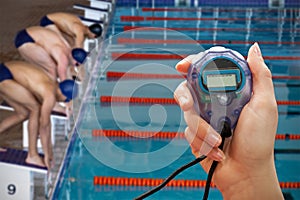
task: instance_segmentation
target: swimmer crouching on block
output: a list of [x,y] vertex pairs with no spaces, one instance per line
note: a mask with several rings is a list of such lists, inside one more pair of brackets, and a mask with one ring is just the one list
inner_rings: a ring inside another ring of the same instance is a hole
[[[57,101],[62,102],[69,102],[78,95],[78,87],[74,80],[65,80],[59,83],[51,79],[41,68],[29,63],[21,61],[11,61],[0,64],[0,95],[8,104],[14,108],[15,114],[11,115],[0,122],[0,133],[17,124],[22,122],[27,119],[29,119],[28,129],[29,137],[29,148],[26,160],[27,163],[43,166],[50,168],[53,157],[51,138],[51,123],[50,116],[54,106]],[[38,136],[40,136],[42,147],[44,154],[44,160],[40,157],[37,151],[37,142]]]

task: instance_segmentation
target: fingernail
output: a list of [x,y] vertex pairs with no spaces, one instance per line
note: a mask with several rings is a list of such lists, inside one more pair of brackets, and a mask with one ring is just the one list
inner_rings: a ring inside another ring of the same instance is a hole
[[214,132],[209,131],[205,139],[204,140],[209,144],[214,147],[214,146],[218,145],[217,146],[221,143],[222,139],[219,134],[218,134]]
[[213,152],[212,155],[213,159],[220,162],[224,161],[225,159],[226,158],[224,153],[219,149],[218,150]]
[[180,106],[185,105],[187,103],[187,99],[183,96],[181,96],[181,98],[180,96],[178,100],[180,105]]
[[255,42],[254,45],[254,51],[257,56],[261,56],[261,51],[259,46],[257,42]]

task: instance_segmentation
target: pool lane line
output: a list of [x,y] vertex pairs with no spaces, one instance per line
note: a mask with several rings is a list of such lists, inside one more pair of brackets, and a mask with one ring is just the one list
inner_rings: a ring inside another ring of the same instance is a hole
[[[162,131],[157,132],[155,131],[148,131],[128,130],[124,130],[104,129],[95,129],[93,130],[92,131],[92,136],[95,137],[113,137],[130,138],[134,138],[132,137],[143,139],[147,139],[151,138],[151,139],[155,138],[162,139],[174,139],[172,138],[180,139],[184,139],[184,132],[180,132]],[[276,140],[300,140],[300,133],[298,134],[293,134],[289,133],[281,134],[277,133],[275,137]]]
[[271,21],[278,22],[282,21],[289,22],[293,22],[297,20],[293,18],[279,18],[281,19],[275,18],[260,18],[262,17],[256,18],[252,18],[250,19],[246,17],[241,18],[239,17],[200,17],[202,18],[196,17],[157,17],[131,16],[127,16],[123,15],[125,16],[120,16],[121,23],[122,22],[132,22],[151,21],[227,21],[259,21],[257,22],[266,21]]
[[300,153],[300,149],[274,149],[274,154],[299,154]]
[[125,131],[121,130],[117,130],[99,129],[96,129],[92,130],[92,136],[95,137],[104,137],[102,136],[109,137],[116,137],[127,138],[131,138],[150,139],[148,138],[171,139],[175,138],[180,139],[184,139],[184,133],[182,132],[174,132],[162,131],[158,132],[152,131],[147,131],[127,130]]
[[170,54],[162,54],[144,53],[128,53],[116,52],[112,52],[111,55],[112,59],[123,60],[133,60],[131,59],[138,60],[153,60],[151,59],[160,60],[170,60],[168,59],[175,60],[179,60],[184,58],[188,56],[186,53],[186,55]]
[[[142,10],[144,12],[166,12],[164,11],[173,12],[185,12],[183,11],[192,12],[200,12],[198,11],[205,12],[212,12],[216,10],[216,8],[203,7],[199,8],[183,8],[165,7],[166,8],[159,7],[155,8],[147,7],[143,7]],[[218,11],[221,12],[225,12],[223,11],[229,12],[227,11],[234,12],[244,12],[249,11],[249,8],[223,8],[217,7]],[[259,12],[264,11],[278,13],[278,9],[276,8],[272,9],[268,8],[256,8],[250,10],[253,12]],[[286,11],[294,11],[298,10],[299,12],[299,9],[293,8],[285,8]]]
[[[94,176],[93,184],[96,185],[101,185],[122,186],[131,186],[142,187],[149,186],[153,187],[157,186],[165,180],[161,178],[147,178],[127,177],[123,177],[101,176]],[[205,187],[206,183],[206,180],[201,180],[179,179],[173,179],[165,186],[170,187],[191,187],[200,188]],[[300,188],[300,182],[280,182],[280,187],[284,189],[296,189]],[[210,187],[216,187],[214,183],[211,183]]]
[[250,31],[251,32],[268,32],[266,31],[272,32],[276,32],[277,35],[279,30],[282,30],[283,32],[292,31],[300,31],[300,28],[292,28],[294,29],[288,28],[250,28],[249,30],[246,28],[230,28],[226,27],[222,28],[221,27],[217,28],[208,28],[184,27],[177,28],[173,27],[166,27],[164,28],[160,27],[156,27],[138,26],[123,26],[123,31],[132,31],[135,29],[140,29],[137,31],[163,31],[167,30],[182,31],[223,31],[246,32]]
[[[163,74],[145,73],[137,73],[125,72],[111,71],[107,71],[106,75],[107,79],[116,80],[120,79],[120,78],[128,80],[126,79],[184,79],[187,77],[179,74]],[[281,76],[275,75],[277,76],[272,76],[272,79],[279,80],[300,80],[300,76]]]
[[[158,104],[173,105],[177,105],[177,103],[175,99],[173,98],[164,98],[144,97],[136,97],[116,96],[101,96],[100,98],[100,102],[103,103],[121,103],[140,104]],[[288,101],[290,100],[277,100],[277,105],[295,105],[300,106],[300,101],[296,100]]]
[[112,79],[113,80],[122,78],[123,79],[182,79],[186,78],[185,76],[177,74],[159,74],[141,73],[121,72],[113,71],[112,71],[107,71],[106,76],[108,79]]
[[[123,186],[139,186],[141,187],[146,186],[156,186],[160,184],[164,181],[164,179],[146,178],[137,178],[121,177],[101,176],[94,176],[94,182],[93,180],[94,185],[102,185]],[[205,187],[207,181],[203,180],[182,180],[176,179],[171,181],[167,184],[167,187]],[[211,187],[215,187],[216,186],[212,183],[211,182]]]
[[[148,53],[128,53],[116,52],[112,52],[111,54],[111,58],[115,60],[150,60],[154,59],[155,60],[180,60],[188,56],[187,54],[168,54]],[[300,60],[300,56],[263,56],[265,60],[286,60],[291,61]],[[247,56],[244,56],[245,59],[247,59]]]
[[136,22],[143,21],[146,19],[142,16],[121,16],[120,18],[122,22]]
[[[255,41],[235,40],[186,40],[166,39],[167,40],[161,39],[154,39],[134,38],[124,38],[118,37],[117,42],[119,44],[196,44],[198,43],[203,45],[206,44],[222,45],[227,44],[236,44],[249,45],[254,44]],[[261,45],[275,45],[279,44],[286,45],[300,45],[300,41],[290,42],[292,41],[259,41],[260,46]]]
[[279,80],[277,79],[282,80],[300,80],[300,76],[279,76],[276,75],[272,76],[272,79],[276,79]]

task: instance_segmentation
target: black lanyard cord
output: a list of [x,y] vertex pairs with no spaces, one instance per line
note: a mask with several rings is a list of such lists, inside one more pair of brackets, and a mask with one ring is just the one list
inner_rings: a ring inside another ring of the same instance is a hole
[[[207,200],[209,194],[210,186],[213,174],[218,164],[218,161],[213,161],[213,162],[208,173],[207,179],[205,187],[204,195],[203,196],[203,200]],[[222,130],[221,132],[222,142],[220,146],[219,147],[222,151],[224,144],[225,138],[230,137],[232,133],[231,130],[230,125],[224,121]]]
[[[159,185],[147,192],[134,199],[135,200],[141,200],[151,195],[152,195],[163,188],[164,187],[174,178],[180,173],[186,169],[191,167],[197,164],[206,158],[206,156],[202,156],[197,158],[191,162],[181,167],[175,171],[168,177]],[[207,199],[209,193],[210,185],[214,171],[217,166],[218,162],[214,160],[209,171],[205,188],[205,192],[202,200]],[[225,138],[231,136],[231,131],[230,126],[228,123],[224,122],[223,127],[221,132],[222,142],[220,146],[219,147],[221,150],[223,147]]]
[[202,156],[197,158],[191,162],[181,167],[174,172],[167,178],[162,183],[151,190],[143,194],[136,198],[134,199],[137,200],[141,200],[155,193],[160,190],[168,184],[173,178],[186,169],[193,166],[197,164],[206,158],[206,156]]

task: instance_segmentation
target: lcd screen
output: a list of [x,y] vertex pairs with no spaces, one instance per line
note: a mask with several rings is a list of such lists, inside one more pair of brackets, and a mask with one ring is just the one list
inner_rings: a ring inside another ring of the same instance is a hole
[[214,88],[231,87],[236,87],[237,85],[236,79],[236,75],[234,74],[209,74],[211,75],[207,75],[207,87],[210,88]]

